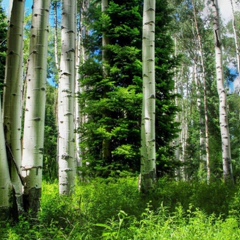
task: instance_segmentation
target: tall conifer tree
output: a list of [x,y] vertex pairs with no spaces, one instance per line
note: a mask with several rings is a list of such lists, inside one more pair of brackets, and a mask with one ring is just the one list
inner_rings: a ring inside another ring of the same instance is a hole
[[[102,15],[100,6],[91,4],[89,10],[91,19],[87,20],[89,32],[93,33],[85,38],[84,45],[89,57],[81,67],[81,86],[85,88],[80,98],[82,113],[87,115],[88,119],[86,123],[80,128],[82,136],[82,147],[85,148],[84,153],[84,160],[90,163],[87,170],[91,169],[95,173],[105,176],[112,174],[119,174],[120,171],[125,170],[135,172],[140,170],[140,148],[141,142],[140,138],[141,118],[142,84],[142,65],[141,61],[142,35],[142,8],[141,1],[137,0],[126,1],[110,0],[107,10]],[[157,92],[157,119],[156,124],[158,133],[156,142],[158,154],[158,167],[162,174],[165,170],[164,166],[172,153],[168,143],[174,138],[176,130],[176,126],[173,122],[176,109],[174,105],[174,95],[172,92],[174,87],[171,70],[174,68],[174,61],[171,57],[173,44],[170,37],[167,33],[170,28],[170,12],[167,6],[167,1],[163,0],[159,0],[157,20],[157,39],[156,78],[158,91]],[[102,60],[102,33],[105,33],[108,38],[108,44],[104,48],[107,60],[104,64]],[[109,140],[109,158],[103,158],[103,140]],[[104,78],[102,73],[103,63],[105,66],[108,74],[107,78]]]

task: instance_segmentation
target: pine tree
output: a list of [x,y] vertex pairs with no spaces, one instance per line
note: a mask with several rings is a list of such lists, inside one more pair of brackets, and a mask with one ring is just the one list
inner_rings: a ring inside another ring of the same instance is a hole
[[[117,174],[123,170],[135,172],[140,170],[140,132],[142,91],[141,60],[141,50],[142,34],[141,30],[142,22],[142,7],[139,0],[125,1],[109,1],[108,9],[102,16],[100,6],[91,4],[89,11],[88,29],[93,33],[85,39],[84,44],[89,57],[84,65],[79,69],[82,77],[81,85],[85,89],[83,94],[81,94],[80,101],[83,114],[87,115],[88,119],[81,129],[82,137],[82,147],[84,150],[84,160],[90,163],[86,170],[93,170],[93,172],[105,177],[111,174]],[[167,1],[163,0],[159,0],[159,7],[157,4],[156,31],[157,38],[156,47],[156,59],[157,103],[156,108],[157,114],[156,125],[157,133],[156,138],[158,170],[162,173],[171,169],[173,157],[169,162],[173,151],[169,143],[174,137],[177,130],[174,121],[174,114],[176,110],[173,91],[174,87],[173,76],[173,69],[175,65],[175,61],[171,56],[173,49],[173,43],[168,32],[171,28],[170,21],[171,23],[170,11],[167,6]],[[101,45],[103,32],[105,32],[109,39],[109,43],[105,49],[107,57],[107,64],[104,65],[109,74],[108,78],[103,78],[102,73],[102,57]],[[102,144],[103,140],[109,140],[111,156],[108,160],[103,159],[103,151]]]
[[[83,113],[87,114],[88,120],[82,129],[83,139],[82,146],[86,146],[85,157],[93,168],[99,173],[106,176],[113,170],[132,169],[138,169],[139,150],[139,121],[140,113],[139,109],[141,96],[140,95],[140,83],[137,87],[136,82],[140,82],[141,65],[139,60],[141,55],[139,50],[141,42],[140,33],[136,26],[140,26],[141,20],[140,9],[135,3],[139,1],[134,1],[134,9],[132,3],[124,2],[111,1],[107,10],[101,17],[101,21],[94,21],[94,26],[88,26],[96,30],[92,35],[87,37],[84,42],[85,46],[89,46],[90,40],[94,41],[94,45],[101,49],[101,36],[104,31],[109,39],[109,44],[104,47],[106,55],[105,70],[110,75],[106,78],[103,78],[101,60],[102,56],[98,54],[93,54],[97,47],[89,48],[86,51],[91,51],[89,55],[91,56],[82,67],[81,72],[83,79],[81,83],[85,89],[81,97]],[[104,141],[110,143],[109,149],[111,153],[111,157],[107,159],[103,157],[103,148],[102,144]],[[90,12],[94,11],[95,20],[100,16],[100,10],[98,7],[98,12],[91,7]]]

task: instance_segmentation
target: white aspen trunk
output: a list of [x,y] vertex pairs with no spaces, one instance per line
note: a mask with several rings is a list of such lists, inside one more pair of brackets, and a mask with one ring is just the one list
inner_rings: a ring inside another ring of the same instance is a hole
[[155,109],[156,101],[155,78],[155,16],[156,0],[148,1],[150,0],[144,0],[143,19],[143,30],[142,49],[143,73],[143,95],[142,112],[141,135],[141,174],[140,191],[144,193],[148,192],[153,186],[156,179],[156,150],[155,127]]
[[232,166],[231,159],[231,155],[230,138],[228,121],[227,104],[227,93],[224,87],[224,77],[223,73],[222,54],[222,48],[220,30],[220,20],[218,4],[218,0],[211,0],[214,20],[213,24],[215,39],[215,53],[216,67],[217,87],[219,98],[219,118],[221,134],[222,150],[223,172],[223,177],[225,181],[233,180]]
[[204,116],[202,113],[202,109],[201,92],[200,90],[202,86],[199,78],[200,77],[198,73],[198,63],[196,58],[194,65],[194,80],[196,88],[197,102],[197,107],[199,114],[200,135],[200,157],[199,155],[200,160],[199,169],[199,173],[202,173],[204,170],[204,166],[203,162],[206,161],[206,157],[204,149],[205,147],[205,140],[204,121]]
[[59,60],[59,52],[58,35],[58,7],[57,3],[55,3],[54,8],[54,17],[55,29],[54,42],[54,46],[55,60],[56,68],[58,72],[60,71]]
[[[0,160],[1,158],[0,165],[0,220],[5,220],[9,216],[10,204],[10,203],[11,183],[9,171],[8,161],[7,158],[5,142],[3,125],[2,116],[2,111],[0,111],[0,139],[1,137],[0,144]],[[0,104],[0,110],[1,108],[1,102]]]
[[[185,119],[185,112],[187,108],[185,107],[184,102],[183,86],[184,66],[182,66],[181,70],[178,76],[176,76],[175,81],[175,93],[180,95],[183,97],[179,98],[176,98],[176,105],[182,110],[178,112],[176,116],[176,120],[180,125],[180,129],[178,137],[176,140],[176,145],[177,147],[175,151],[175,156],[178,161],[180,161],[180,163],[184,164],[185,157],[184,153],[185,151],[183,150],[185,145],[183,136],[184,134],[184,124],[187,119]],[[185,173],[184,165],[180,167],[178,167],[176,171],[176,179],[179,180],[184,179]]]
[[237,66],[238,74],[240,70],[240,53],[238,39],[236,27],[235,13],[233,1],[231,0],[230,0],[232,12],[232,21],[234,36],[235,44],[236,52]]
[[[90,6],[90,1],[88,0],[86,0],[82,2],[81,16],[80,21],[81,30],[80,35],[80,43],[79,48],[80,46],[79,52],[80,60],[79,58],[80,64],[80,65],[84,64],[88,58],[88,57],[85,46],[84,46],[83,42],[86,37],[90,34],[88,30],[87,31],[87,26],[83,23],[85,23],[85,17]],[[84,149],[80,146],[81,140],[82,135],[80,133],[78,137],[79,144],[78,142],[79,150],[78,148],[79,154],[79,166],[82,166],[82,159],[84,155],[87,150],[87,148]],[[82,113],[80,108],[78,105],[78,115],[79,127],[88,122],[88,117],[87,115]],[[85,87],[82,87],[81,84],[82,76],[79,72],[79,78],[78,87],[79,93],[80,95],[85,92]]]
[[81,94],[84,90],[81,86],[81,75],[79,71],[80,66],[86,61],[86,58],[85,49],[83,45],[83,40],[86,36],[86,26],[84,25],[85,17],[86,12],[89,7],[89,0],[82,1],[80,17],[78,26],[79,28],[76,35],[77,35],[76,50],[76,74],[75,95],[75,121],[76,137],[75,135],[76,141],[76,155],[77,165],[78,167],[82,167],[82,150],[80,146],[81,142],[81,134],[79,133],[79,129],[82,125],[84,122],[84,117],[81,111],[78,99]]
[[44,127],[45,111],[46,89],[47,65],[48,32],[50,0],[34,0],[33,11],[31,34],[30,47],[29,66],[27,74],[27,85],[26,100],[24,126],[22,163],[22,173],[24,177],[24,206],[26,211],[30,211],[35,217],[40,209],[40,205],[42,186],[43,149],[44,141]]
[[[9,0],[9,6],[8,15],[8,19],[10,19],[12,10],[13,2],[15,0]],[[22,1],[25,2],[25,1],[26,0]]]
[[22,147],[21,140],[22,118],[22,98],[23,76],[22,66],[23,56],[23,39],[24,17],[25,1],[14,0],[12,5],[12,9],[10,19],[7,43],[7,56],[6,61],[5,84],[3,100],[3,115],[4,127],[7,149],[9,152],[9,160],[11,163],[11,179],[13,186],[14,190],[19,213],[23,212],[22,199],[22,184],[19,175],[20,170],[22,153],[21,149]]
[[[184,66],[182,66],[181,71],[180,69],[178,76],[175,69],[175,73],[175,77],[174,75],[175,83],[175,94],[178,95],[176,94],[182,95],[182,98],[175,97],[175,105],[182,109],[182,111],[179,111],[176,115],[176,122],[180,124],[180,129],[178,137],[174,140],[175,146],[175,157],[177,161],[181,161],[179,162],[184,165],[185,157],[185,145],[186,147],[185,140],[185,130],[188,130],[187,119],[185,119],[185,112],[187,108],[185,107],[184,103],[183,84]],[[176,180],[184,180],[185,178],[185,168],[186,167],[182,166],[177,168],[175,172],[176,178]],[[177,40],[175,37],[175,58],[177,55]]]
[[81,89],[80,82],[80,75],[79,70],[81,63],[81,42],[82,38],[81,34],[81,30],[80,30],[82,26],[81,24],[82,22],[82,14],[80,17],[80,23],[77,25],[80,25],[79,29],[76,28],[76,67],[75,74],[76,72],[75,83],[75,133],[76,131],[75,135],[76,153],[75,151],[77,164],[78,167],[82,167],[81,150],[80,146],[81,140],[81,136],[79,132],[79,129],[81,125],[81,115],[79,103],[78,99],[79,99]]
[[[180,161],[180,146],[179,148],[180,142],[180,133],[175,140],[174,138],[173,145],[175,148],[174,153],[176,161]],[[174,72],[174,92],[176,96],[179,94],[179,87],[180,81],[177,80],[182,78],[177,74],[177,70],[175,67]],[[180,178],[180,171],[178,167],[175,171],[175,176],[176,180],[179,180]],[[177,55],[177,39],[175,36],[174,41],[175,52],[174,56],[176,57]],[[178,111],[175,117],[175,121],[178,123],[180,123],[180,114]],[[175,105],[178,106],[179,106],[179,98],[177,97],[175,97]]]
[[207,87],[207,83],[205,67],[205,63],[203,54],[204,54],[203,48],[203,44],[202,37],[199,30],[199,27],[197,19],[197,15],[195,5],[195,1],[193,0],[193,4],[194,16],[196,32],[197,32],[198,42],[200,54],[200,61],[202,70],[201,75],[202,80],[203,84],[204,92],[204,109],[205,129],[205,143],[206,159],[207,179],[208,184],[210,181],[211,176],[210,159],[209,137],[209,127],[208,110],[208,106]]
[[[188,131],[188,113],[189,115],[188,109],[189,107],[187,101],[189,100],[182,99],[182,105],[181,110],[182,108],[181,121],[181,129],[180,142],[181,146],[180,161],[181,162],[183,166],[180,167],[179,176],[181,180],[186,181],[187,177],[186,168],[185,170],[186,154],[187,147]],[[184,91],[182,88],[182,96],[184,95]]]
[[[57,71],[56,74],[56,78],[58,84],[60,72],[59,55],[59,44],[58,37],[59,39],[58,29],[58,2],[55,2],[53,8],[54,6],[54,31],[54,52],[55,66]],[[55,111],[56,125],[58,125],[58,91],[56,91],[55,98]],[[59,144],[57,140],[57,154],[59,151]],[[58,161],[58,155],[56,158],[56,161]]]
[[74,191],[75,187],[76,167],[76,161],[74,153],[75,144],[74,127],[74,97],[75,75],[75,50],[76,46],[75,41],[75,18],[76,0],[71,1],[63,0],[62,3],[62,25],[61,29],[62,49],[60,64],[60,78],[58,92],[58,124],[59,128],[58,145],[59,171],[59,188],[60,194],[65,195],[71,195]]

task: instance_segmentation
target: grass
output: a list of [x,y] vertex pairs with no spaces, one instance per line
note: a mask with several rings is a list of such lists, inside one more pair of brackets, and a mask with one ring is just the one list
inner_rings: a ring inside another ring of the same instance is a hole
[[190,182],[176,182],[171,180],[163,179],[159,181],[154,191],[147,196],[141,196],[138,191],[138,184],[136,178],[125,177],[117,179],[96,179],[88,183],[79,183],[76,190],[76,194],[71,197],[60,197],[58,194],[58,188],[57,183],[53,184],[44,183],[43,187],[42,208],[38,224],[33,224],[28,219],[21,218],[18,224],[13,224],[9,222],[0,223],[0,232],[1,240],[7,239],[16,240],[28,240],[73,239],[93,240],[97,239],[112,240],[112,239],[127,240],[134,239],[141,240],[160,240],[169,239],[184,240],[205,239],[203,240],[240,239],[239,217],[240,205],[240,187],[230,187],[222,183],[215,183],[208,185],[204,183]]

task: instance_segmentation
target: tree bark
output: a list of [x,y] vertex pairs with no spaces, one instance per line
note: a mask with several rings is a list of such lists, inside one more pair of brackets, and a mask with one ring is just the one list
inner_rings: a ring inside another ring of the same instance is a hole
[[[54,31],[55,29],[54,40],[54,45],[55,59],[55,63],[57,71],[58,72],[60,71],[59,60],[59,52],[58,35],[59,35],[58,32],[58,7],[59,7],[57,2],[55,2],[53,8],[54,6],[54,23],[55,27]],[[58,76],[57,77],[58,79]]]
[[75,95],[76,99],[75,100],[75,128],[76,136],[75,134],[76,142],[76,153],[77,165],[78,167],[82,167],[82,158],[83,152],[81,148],[81,139],[82,137],[79,131],[79,129],[82,125],[84,122],[84,117],[81,111],[80,105],[78,99],[79,101],[79,97],[83,92],[84,90],[81,85],[81,75],[79,71],[80,66],[85,63],[86,59],[87,59],[85,51],[86,51],[84,46],[83,43],[83,39],[86,38],[87,32],[85,24],[84,25],[86,11],[89,7],[89,0],[86,0],[81,3],[81,11],[78,25],[76,43],[76,76]]
[[146,0],[144,1],[143,18],[143,29],[142,52],[142,57],[143,65],[142,69],[143,77],[143,95],[142,112],[141,135],[141,173],[140,192],[146,193],[153,188],[154,183],[156,180],[156,149],[155,126],[155,107],[156,103],[155,76],[155,17],[156,1],[154,0],[150,1]]
[[[13,186],[14,190],[19,213],[23,211],[22,200],[22,184],[19,175],[22,157],[22,147],[21,140],[22,118],[22,98],[23,76],[22,64],[23,62],[23,39],[24,17],[25,1],[14,0],[12,5],[12,9],[10,19],[7,43],[7,52],[6,65],[5,82],[3,106],[4,124],[5,138],[9,155],[9,161],[11,161],[11,179]],[[13,164],[12,162],[16,162]]]
[[209,138],[209,126],[208,111],[208,107],[207,88],[207,83],[205,67],[204,54],[203,48],[203,44],[202,37],[200,33],[199,26],[197,18],[197,14],[196,10],[195,1],[193,0],[193,4],[194,16],[195,26],[197,34],[199,48],[200,56],[201,72],[201,76],[203,84],[204,94],[204,108],[205,136],[205,140],[204,142],[206,154],[206,159],[207,179],[208,184],[210,181],[211,176],[210,161],[210,157]]
[[238,40],[236,23],[235,16],[234,5],[232,0],[230,0],[231,4],[232,14],[232,21],[233,29],[235,44],[236,52],[237,66],[238,74],[240,70],[240,56],[239,45]]
[[232,165],[231,160],[231,155],[230,138],[228,121],[227,104],[227,95],[226,90],[224,87],[224,77],[223,73],[222,54],[222,48],[220,30],[220,20],[218,4],[218,0],[211,0],[214,20],[213,24],[215,39],[215,53],[216,67],[217,87],[219,98],[219,118],[221,134],[222,150],[223,172],[223,177],[225,181],[233,181]]
[[24,127],[23,144],[22,167],[22,173],[24,177],[24,205],[25,211],[30,211],[35,216],[37,216],[40,206],[42,183],[43,152],[44,136],[45,105],[46,97],[47,60],[48,36],[49,28],[48,30],[50,0],[34,0],[33,11],[31,34],[30,47],[29,66],[27,74],[27,86],[26,99],[25,114]]
[[[0,112],[0,139],[1,137],[0,146],[0,160],[1,158],[0,165],[0,219],[2,220],[6,220],[9,215],[10,205],[11,182],[10,178],[9,169],[6,151],[5,141],[3,125],[1,110]],[[0,104],[0,110],[1,108],[1,102]]]
[[58,124],[59,128],[58,145],[59,173],[59,190],[61,195],[71,195],[75,190],[76,164],[75,156],[74,151],[75,146],[74,125],[74,97],[75,75],[75,53],[76,49],[75,38],[75,19],[76,0],[71,1],[63,0],[62,3],[62,24],[61,29],[62,48],[60,64],[60,76],[58,92]]
[[80,146],[81,140],[81,136],[79,132],[79,129],[81,125],[81,115],[79,101],[81,85],[80,82],[80,76],[79,69],[82,62],[81,61],[81,47],[82,37],[81,33],[82,23],[82,6],[81,8],[80,19],[77,23],[76,30],[76,67],[75,74],[76,72],[75,91],[75,135],[76,155],[77,165],[78,167],[82,167],[81,150]]

